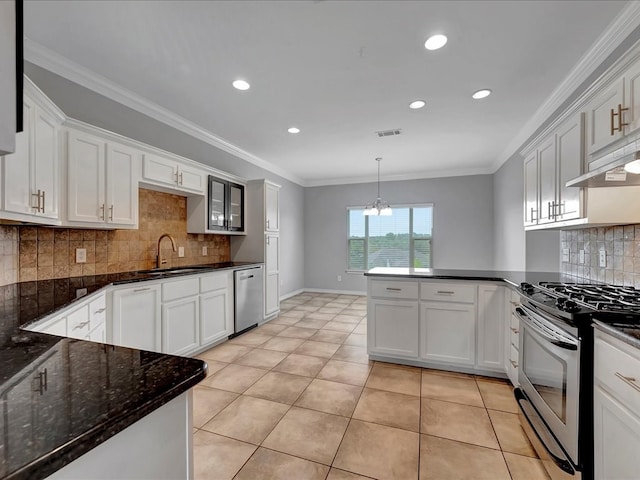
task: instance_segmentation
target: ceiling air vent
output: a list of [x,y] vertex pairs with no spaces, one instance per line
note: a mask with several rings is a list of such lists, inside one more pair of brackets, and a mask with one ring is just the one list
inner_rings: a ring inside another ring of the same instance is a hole
[[399,135],[401,134],[401,129],[391,129],[393,130],[389,130],[374,132],[376,133],[378,137],[385,137]]

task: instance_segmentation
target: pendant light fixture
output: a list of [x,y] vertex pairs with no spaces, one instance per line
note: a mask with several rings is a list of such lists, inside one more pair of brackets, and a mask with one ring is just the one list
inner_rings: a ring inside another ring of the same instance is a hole
[[373,215],[388,216],[392,215],[392,210],[388,203],[381,200],[380,193],[380,163],[383,158],[379,157],[376,160],[378,164],[377,196],[376,200],[372,204],[367,206],[363,212],[363,215]]

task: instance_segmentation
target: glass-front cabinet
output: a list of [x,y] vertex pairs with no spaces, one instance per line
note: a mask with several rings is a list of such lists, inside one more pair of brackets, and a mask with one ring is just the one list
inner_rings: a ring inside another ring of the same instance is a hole
[[234,183],[213,176],[209,176],[209,203],[208,226],[209,230],[236,231],[244,231],[244,185]]

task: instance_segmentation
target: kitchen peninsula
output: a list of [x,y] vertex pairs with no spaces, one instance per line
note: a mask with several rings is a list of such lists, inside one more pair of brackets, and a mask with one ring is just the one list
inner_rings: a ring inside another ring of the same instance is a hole
[[3,365],[0,375],[3,441],[0,446],[0,479],[67,478],[192,478],[191,388],[206,376],[206,364],[200,360],[68,338],[23,330],[25,325],[76,301],[77,292],[98,293],[111,285],[144,281],[152,276],[130,273],[18,283],[0,287],[0,361]]

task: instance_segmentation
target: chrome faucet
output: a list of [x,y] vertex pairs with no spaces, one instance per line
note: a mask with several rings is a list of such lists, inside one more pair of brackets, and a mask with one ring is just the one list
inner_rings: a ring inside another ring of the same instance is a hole
[[160,247],[162,240],[166,237],[170,239],[173,251],[176,252],[177,250],[176,244],[174,238],[169,234],[165,233],[159,237],[157,244],[156,268],[160,268],[162,264],[163,265],[167,263],[166,259],[161,258],[161,252]]

